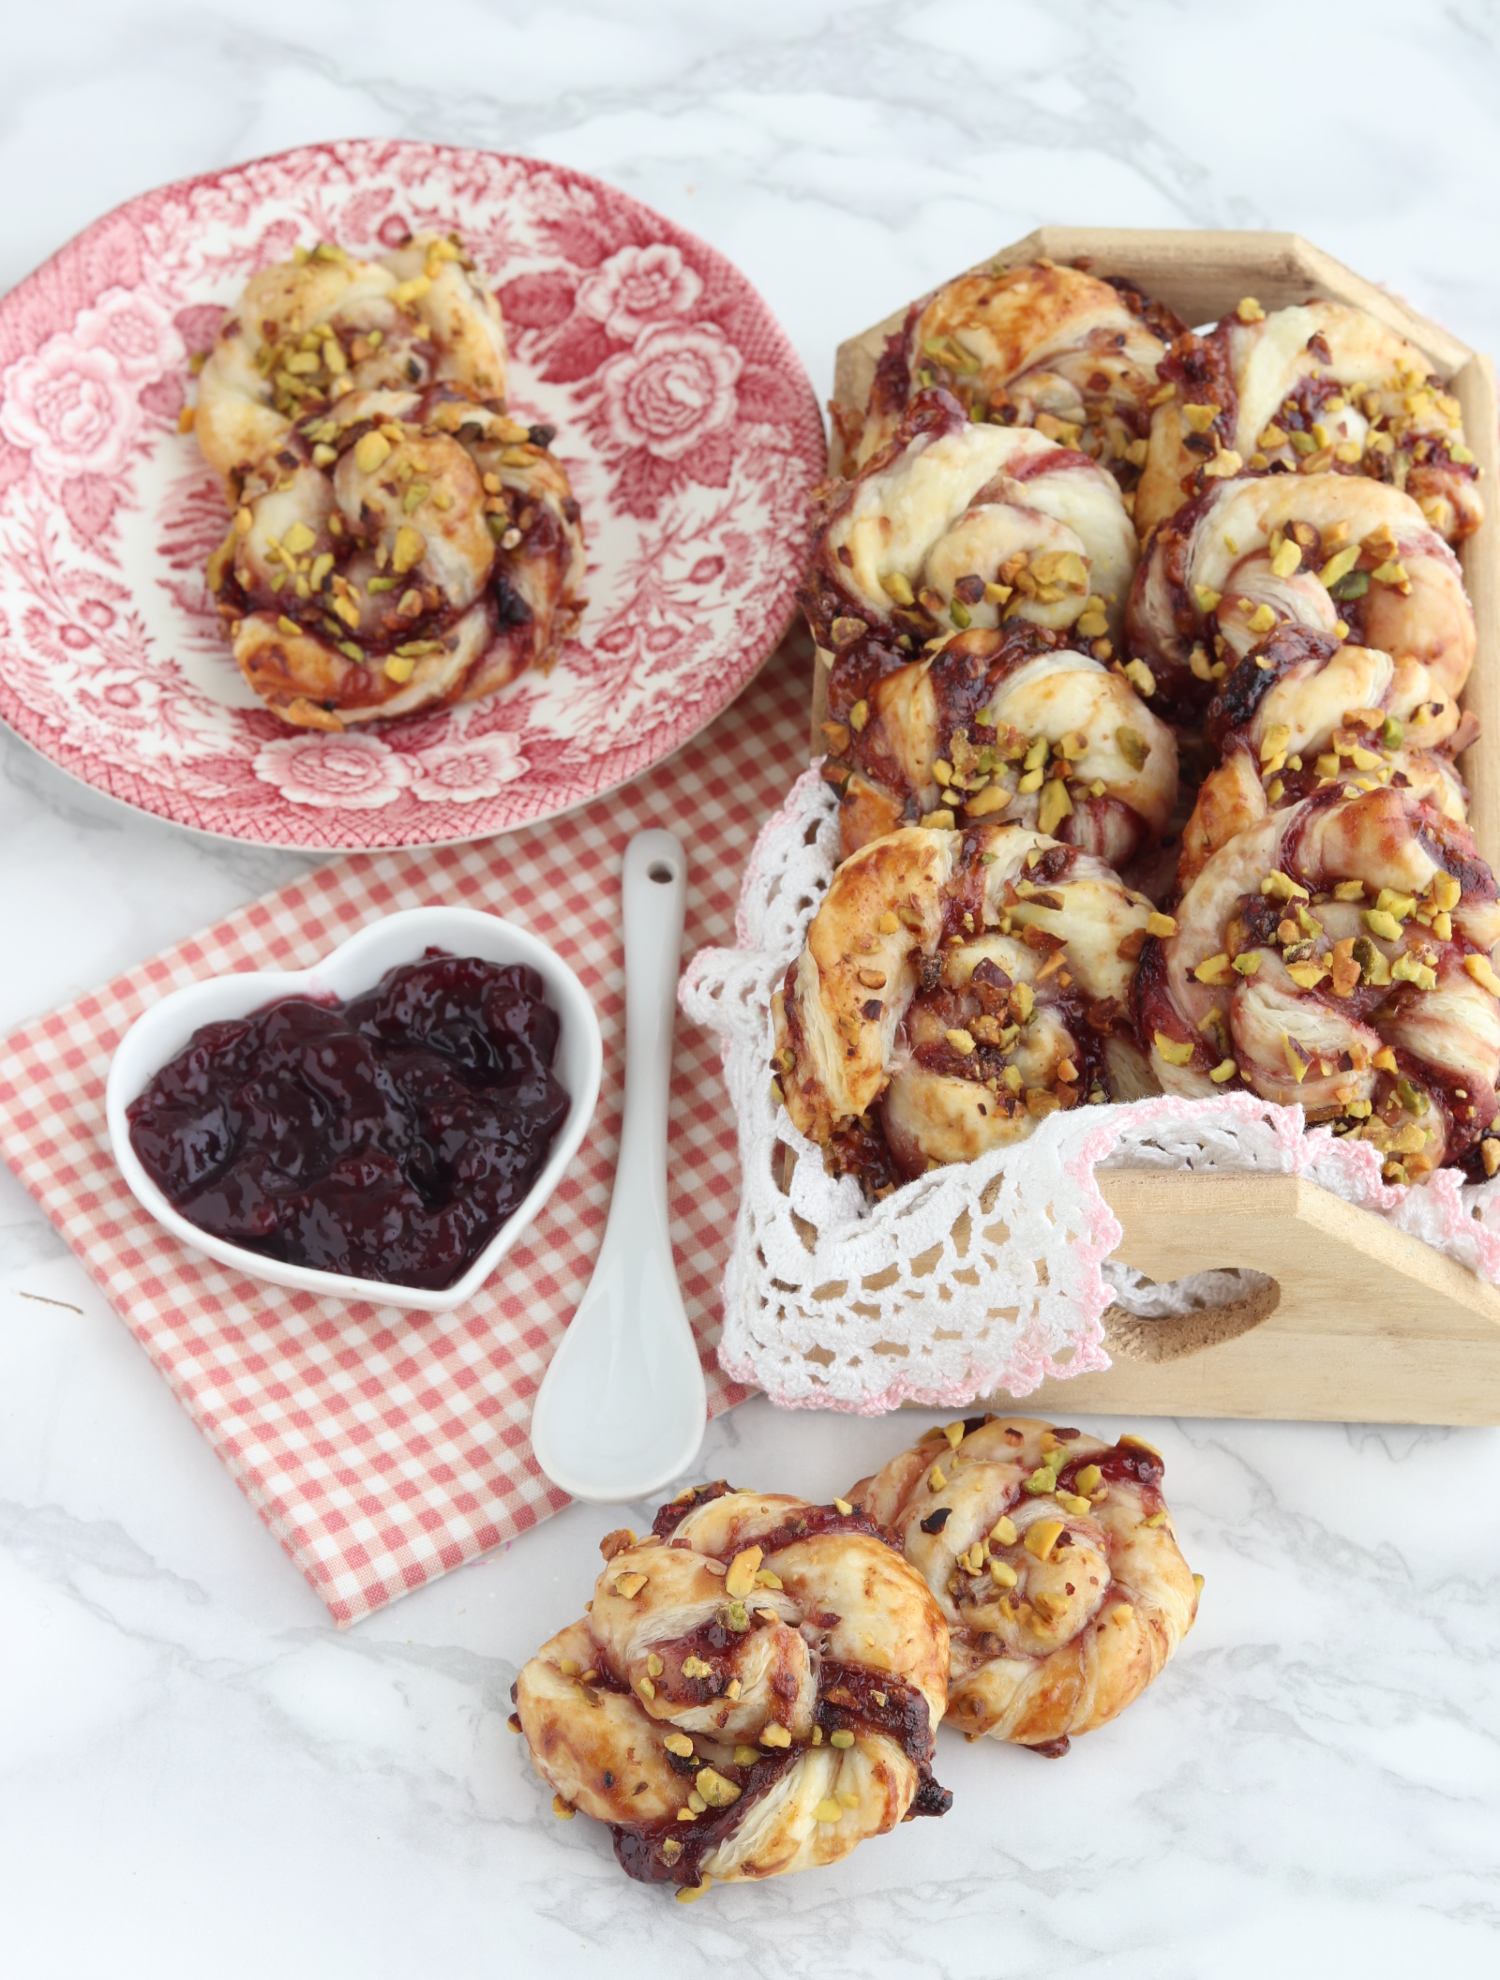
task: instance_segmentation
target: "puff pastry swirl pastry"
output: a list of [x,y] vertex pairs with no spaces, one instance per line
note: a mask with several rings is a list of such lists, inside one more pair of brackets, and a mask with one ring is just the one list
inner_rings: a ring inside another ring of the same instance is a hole
[[1443,1164],[1462,1165],[1477,1177],[1500,1169],[1500,1141],[1494,1137],[1500,1073],[1500,982],[1491,963],[1500,928],[1496,883],[1466,827],[1395,787],[1361,793],[1337,783],[1242,830],[1207,859],[1178,904],[1173,934],[1147,937],[1133,993],[1136,1029],[1165,1091],[1191,1096],[1238,1088],[1305,1111],[1309,1120],[1374,1143],[1389,1181],[1417,1181]]
[[1024,1139],[1051,1112],[1157,1090],[1131,1030],[1126,999],[1153,910],[1098,859],[1020,826],[977,826],[958,831],[906,828],[871,842],[840,865],[807,933],[804,949],[772,1001],[781,1092],[794,1125],[823,1147],[832,1166],[856,1174],[873,1194],[939,1163],[970,1159],[992,1147]]
[[885,447],[851,481],[829,483],[817,496],[811,572],[800,597],[815,636],[824,648],[835,651],[864,636],[899,658],[935,636],[1019,620],[1073,635],[1103,660],[1113,652],[1136,559],[1135,536],[1115,482],[1090,459],[1031,430],[971,425],[949,393],[920,393]]
[[195,429],[204,457],[229,482],[231,499],[238,497],[240,478],[280,444],[293,424],[353,391],[418,388],[447,381],[503,410],[507,383],[501,308],[457,237],[425,232],[378,260],[361,260],[326,242],[292,262],[274,265],[252,277],[239,301],[229,310],[200,379]]
[[208,580],[246,680],[274,712],[292,725],[333,730],[489,694],[530,665],[547,666],[580,617],[586,566],[579,512],[561,464],[549,450],[550,428],[527,429],[449,386],[420,391],[359,391],[295,421],[271,453],[244,474],[234,525],[209,564]]
[[1283,804],[1297,801],[1336,782],[1367,790],[1385,784],[1430,801],[1444,816],[1461,821],[1467,817],[1467,792],[1452,760],[1475,726],[1423,664],[1285,624],[1233,666],[1207,712],[1203,737],[1218,761],[1201,785],[1183,835],[1177,883],[1186,888],[1212,852]]
[[968,418],[1036,429],[1064,445],[1081,449],[1133,489],[1145,456],[1158,368],[1168,345],[1186,327],[1168,310],[1148,302],[1128,280],[1104,281],[1078,269],[1042,262],[963,275],[911,307],[903,329],[890,339],[877,369],[868,406],[861,421],[836,414],[842,441],[857,466],[885,446],[913,396],[925,387],[940,386],[955,394]]
[[944,827],[988,817],[1039,829],[1119,867],[1167,831],[1177,794],[1177,744],[1174,732],[1151,712],[1127,677],[1028,621],[956,634],[934,652],[884,673],[867,640],[843,649],[833,669],[824,734],[833,756],[824,776],[848,770],[842,785],[841,836],[846,856],[874,837],[916,821]]
[[1225,481],[1190,501],[1156,529],[1137,569],[1127,616],[1127,649],[1150,669],[1160,698],[1152,704],[1174,720],[1200,715],[1229,666],[1279,625],[1291,624],[1420,662],[1448,695],[1459,695],[1474,659],[1476,636],[1473,608],[1465,592],[1457,557],[1410,495],[1377,481],[1327,473],[1308,476],[1251,476]]
[[1431,373],[1422,352],[1372,315],[1349,305],[1316,299],[1266,314],[1253,300],[1244,302],[1205,336],[1187,334],[1176,341],[1159,368],[1162,379],[1176,388],[1154,411],[1146,464],[1137,495],[1136,520],[1143,536],[1217,476],[1237,472],[1335,473],[1375,478],[1413,497],[1431,526],[1451,544],[1474,532],[1483,518],[1473,454],[1465,443],[1458,402]]
[[919,1814],[943,1814],[952,1798],[932,1779],[930,1761],[947,1694],[948,1627],[928,1587],[866,1513],[844,1502],[818,1507],[793,1497],[735,1491],[720,1483],[685,1493],[661,1509],[649,1537],[620,1532],[601,1543],[607,1559],[586,1616],[557,1635],[524,1666],[513,1690],[514,1718],[536,1769],[555,1789],[558,1814],[579,1810],[612,1826],[617,1859],[632,1877],[675,1884],[694,1894],[712,1882],[754,1880],[840,1860],[864,1840]]
[[1185,1565],[1161,1491],[1162,1459],[1152,1447],[1129,1435],[1112,1447],[1078,1431],[1029,1418],[977,1416],[936,1430],[854,1488],[853,1496],[890,1527],[942,1608],[951,1633],[949,1722],[972,1737],[987,1735],[1055,1755],[1066,1751],[1070,1738],[1113,1720],[1160,1672],[1195,1621],[1201,1582]]

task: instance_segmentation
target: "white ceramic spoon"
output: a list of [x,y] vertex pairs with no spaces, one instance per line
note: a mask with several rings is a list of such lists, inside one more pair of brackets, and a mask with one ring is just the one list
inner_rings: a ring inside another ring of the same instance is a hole
[[530,1435],[542,1471],[574,1498],[613,1503],[645,1497],[680,1475],[697,1453],[707,1420],[703,1374],[677,1283],[669,1232],[666,1168],[668,1093],[685,896],[685,855],[672,833],[650,830],[636,836],[626,849],[622,881],[626,976],[626,1067],[623,1124],[608,1223],[591,1281],[547,1371],[534,1406]]

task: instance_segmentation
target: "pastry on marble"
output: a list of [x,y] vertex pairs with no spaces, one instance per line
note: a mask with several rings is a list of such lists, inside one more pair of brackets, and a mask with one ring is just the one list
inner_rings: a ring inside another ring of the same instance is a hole
[[328,407],[352,391],[419,388],[442,380],[502,410],[505,404],[506,362],[501,308],[457,237],[424,231],[378,260],[359,260],[329,242],[256,274],[228,313],[201,376],[194,430],[206,459],[228,482],[231,500],[238,498],[239,479],[277,447],[296,422]]
[[528,666],[546,667],[575,628],[584,604],[585,555],[578,508],[545,428],[528,429],[454,387],[440,384],[421,390],[354,391],[296,419],[271,453],[243,474],[236,519],[209,564],[208,581],[244,677],[269,708],[293,726],[335,730],[490,694]]
[[809,575],[800,596],[816,640],[832,652],[866,636],[897,661],[933,637],[1020,620],[1066,634],[1103,660],[1112,657],[1138,552],[1134,532],[1114,479],[1085,455],[1028,428],[971,424],[951,394],[935,389],[918,394],[883,448],[849,480],[827,483],[814,500],[815,537]]
[[1238,832],[1256,824],[1272,810],[1336,783],[1366,789],[1385,784],[1431,802],[1447,818],[1465,820],[1468,793],[1452,759],[1469,740],[1474,724],[1423,664],[1406,654],[1398,658],[1294,625],[1281,625],[1231,666],[1205,716],[1204,737],[1217,762],[1202,784],[1182,836],[1177,885],[1186,888],[1210,856]]
[[1340,781],[1240,832],[1209,857],[1180,900],[1171,934],[1147,937],[1132,997],[1136,1030],[1165,1091],[1193,1097],[1238,1090],[1304,1109],[1308,1120],[1371,1143],[1382,1157],[1387,1182],[1419,1181],[1443,1164],[1461,1167],[1477,1180],[1500,1169],[1496,1083],[1500,1076],[1500,984],[1491,959],[1500,931],[1496,884],[1467,827],[1442,815],[1433,805],[1389,786],[1363,792]]
[[936,1600],[871,1518],[845,1502],[817,1507],[797,1498],[732,1490],[721,1482],[685,1492],[660,1509],[650,1536],[615,1532],[601,1544],[607,1561],[585,1616],[559,1633],[524,1666],[513,1690],[514,1719],[538,1773],[555,1789],[554,1810],[565,1818],[578,1810],[612,1826],[619,1863],[633,1878],[677,1884],[684,1899],[715,1882],[753,1880],[838,1861],[862,1842],[917,1814],[944,1814],[952,1798],[931,1775],[934,1732],[947,1704],[948,1629]]
[[856,641],[841,652],[832,671],[824,733],[831,754],[825,777],[847,769],[841,788],[840,830],[844,855],[907,822],[946,826],[988,818],[1035,828],[1119,867],[1166,832],[1177,796],[1177,744],[1174,732],[1151,712],[1124,674],[1067,645],[1059,634],[1020,619],[999,627],[955,633],[939,649],[884,672],[868,641]]
[[1159,376],[1174,389],[1155,410],[1134,515],[1142,536],[1218,477],[1237,472],[1337,473],[1383,480],[1414,498],[1432,528],[1451,544],[1473,533],[1483,519],[1474,456],[1465,443],[1460,408],[1416,347],[1365,310],[1320,299],[1267,313],[1249,298],[1206,335],[1183,334],[1162,362]]
[[933,1431],[851,1491],[851,1498],[889,1528],[941,1607],[950,1629],[949,1722],[972,1738],[986,1734],[1054,1755],[1065,1752],[1071,1738],[1107,1723],[1133,1702],[1161,1671],[1195,1621],[1201,1580],[1187,1569],[1160,1488],[1164,1462],[1151,1446],[1128,1434],[1112,1447],[1084,1433],[1026,1417],[977,1416]]
[[1290,624],[1418,661],[1450,698],[1460,694],[1476,653],[1476,628],[1457,558],[1411,496],[1379,481],[1333,473],[1311,475],[1250,475],[1213,483],[1154,530],[1136,572],[1126,619],[1126,648],[1148,671],[1155,690],[1152,705],[1171,720],[1200,716],[1230,666],[1279,625]]
[[1025,1139],[1051,1113],[1158,1090],[1132,1029],[1128,1002],[1135,963],[1152,924],[1152,906],[1095,857],[1020,826],[978,825],[956,831],[908,827],[872,841],[840,865],[807,931],[805,946],[772,999],[779,1090],[795,1127],[822,1146],[831,1169],[855,1174],[869,1194],[881,1195],[900,1180]]
[[885,446],[914,394],[926,387],[939,386],[955,394],[968,418],[1036,430],[1095,459],[1131,490],[1144,460],[1160,364],[1168,345],[1186,326],[1124,279],[1108,281],[1045,260],[1012,268],[995,268],[959,277],[911,307],[902,330],[890,338],[876,370],[869,403],[862,417],[834,408],[844,448],[858,465]]

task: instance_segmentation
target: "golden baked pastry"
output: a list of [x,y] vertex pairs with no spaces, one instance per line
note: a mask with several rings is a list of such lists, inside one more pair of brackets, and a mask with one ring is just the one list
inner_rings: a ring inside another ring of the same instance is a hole
[[1243,477],[1214,484],[1156,528],[1138,566],[1127,615],[1126,647],[1150,672],[1158,711],[1176,720],[1202,712],[1233,658],[1242,657],[1278,625],[1291,624],[1420,662],[1450,697],[1461,693],[1477,644],[1474,615],[1454,553],[1410,496],[1376,480],[1325,473]]
[[334,730],[491,693],[528,666],[548,666],[582,611],[585,558],[578,508],[561,465],[548,449],[550,429],[528,429],[450,386],[414,391],[354,391],[289,426],[274,451],[244,474],[237,513],[225,542],[209,561],[208,580],[244,676],[269,708],[292,725]]
[[1137,555],[1134,532],[1115,481],[1090,459],[1030,429],[971,424],[950,393],[920,393],[883,447],[849,482],[832,482],[819,492],[814,513],[816,531],[810,574],[800,596],[815,636],[830,651],[866,636],[899,657],[935,636],[1022,619],[1058,632],[1072,632],[1102,660],[1112,656]]
[[1188,1096],[1246,1089],[1276,1103],[1303,1106],[1309,1120],[1370,1141],[1384,1156],[1387,1181],[1416,1181],[1445,1163],[1485,1176],[1500,1168],[1500,1140],[1492,1132],[1500,1104],[1500,984],[1491,962],[1500,927],[1496,885],[1467,828],[1403,791],[1335,784],[1235,835],[1206,861],[1180,900],[1172,934],[1147,938],[1132,998],[1136,1029],[1164,1090]]
[[1133,488],[1144,460],[1159,365],[1169,344],[1186,326],[1123,279],[1105,282],[1084,272],[1045,261],[961,276],[912,306],[903,329],[889,340],[876,372],[864,418],[833,408],[844,450],[858,466],[886,445],[914,394],[927,387],[940,386],[956,395],[967,417],[1037,430],[1068,447],[1078,447],[1113,473],[1124,488]]
[[947,1703],[948,1630],[937,1602],[870,1517],[845,1501],[818,1507],[793,1497],[733,1491],[721,1482],[686,1492],[661,1509],[647,1538],[621,1530],[601,1543],[607,1561],[586,1616],[557,1635],[523,1667],[513,1691],[514,1719],[538,1773],[556,1790],[555,1811],[566,1817],[579,1810],[613,1828],[617,1859],[633,1878],[677,1884],[684,1899],[715,1882],[753,1880],[840,1860],[861,1842],[915,1815],[944,1814],[951,1799],[930,1774],[935,1730]]
[[1475,726],[1421,662],[1348,643],[1292,625],[1283,625],[1231,667],[1207,713],[1203,737],[1218,761],[1201,786],[1182,838],[1177,884],[1186,888],[1213,851],[1278,807],[1336,783],[1367,790],[1386,784],[1431,802],[1444,816],[1461,821],[1467,816],[1467,792],[1452,760]]
[[831,1166],[857,1174],[866,1189],[879,1195],[901,1179],[1026,1138],[1049,1113],[1157,1090],[1132,1032],[1126,999],[1153,909],[1099,860],[1020,826],[980,826],[957,831],[906,828],[869,843],[839,866],[773,1005],[780,1089],[795,1127],[824,1147]]
[[1372,315],[1349,305],[1316,299],[1268,313],[1248,299],[1206,335],[1184,334],[1161,363],[1160,377],[1175,388],[1155,410],[1134,515],[1142,536],[1216,478],[1238,472],[1333,473],[1372,477],[1412,496],[1436,533],[1452,544],[1475,531],[1482,517],[1474,456],[1464,441],[1460,409],[1417,348]]
[[928,1432],[920,1442],[852,1489],[851,1498],[890,1528],[941,1607],[950,1629],[949,1721],[972,1738],[985,1734],[1058,1756],[1071,1739],[1113,1720],[1157,1676],[1195,1621],[1201,1582],[1185,1565],[1160,1488],[1164,1465],[1154,1448],[1129,1434],[1112,1447],[1086,1434],[1027,1417],[979,1416]]
[[194,429],[205,458],[229,482],[231,501],[239,496],[239,480],[280,444],[294,423],[328,407],[350,392],[422,388],[437,382],[449,382],[503,410],[506,386],[505,346],[499,305],[457,237],[425,231],[378,260],[362,260],[327,242],[252,277],[239,301],[229,311],[201,375]]
[[840,822],[844,855],[908,822],[944,826],[990,818],[1035,828],[1119,867],[1167,830],[1177,795],[1177,746],[1174,732],[1145,706],[1128,678],[1042,628],[1020,619],[995,629],[975,629],[955,635],[935,651],[884,674],[871,665],[871,641],[855,642],[840,654],[831,675],[825,736],[831,753],[830,780],[844,767]]

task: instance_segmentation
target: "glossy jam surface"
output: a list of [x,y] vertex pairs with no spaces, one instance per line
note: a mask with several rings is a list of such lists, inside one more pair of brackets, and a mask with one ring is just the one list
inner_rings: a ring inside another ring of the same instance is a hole
[[151,1178],[183,1216],[208,1233],[279,1260],[376,1281],[436,1290],[449,1286],[474,1260],[528,1193],[569,1110],[569,1097],[552,1072],[560,1025],[535,970],[433,952],[388,974],[374,990],[344,1005],[289,997],[240,1019],[203,1026],[128,1109],[132,1146]]

